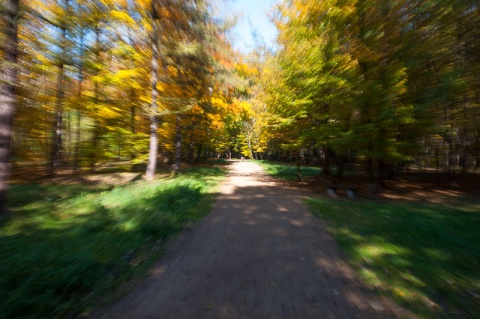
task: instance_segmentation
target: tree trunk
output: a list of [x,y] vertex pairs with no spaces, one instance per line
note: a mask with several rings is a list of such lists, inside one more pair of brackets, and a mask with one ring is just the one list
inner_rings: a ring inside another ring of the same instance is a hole
[[195,160],[195,163],[199,163],[202,156],[203,143],[201,141],[198,145],[197,152]]
[[150,118],[151,122],[150,127],[150,133],[149,154],[147,167],[146,174],[146,179],[149,180],[153,180],[156,168],[157,156],[158,143],[157,136],[157,126],[158,128],[157,120],[155,115],[151,115]]
[[138,133],[136,132],[135,119],[136,114],[135,110],[135,106],[133,103],[135,99],[135,92],[136,91],[132,90],[130,95],[131,103],[132,103],[130,107],[130,128],[132,133],[134,134]]
[[175,155],[174,174],[175,176],[179,174],[180,168],[181,154],[182,150],[181,135],[180,119],[180,115],[176,115],[176,124],[175,145]]
[[[57,78],[56,94],[55,111],[55,116],[53,124],[52,133],[52,141],[50,153],[50,157],[48,169],[48,175],[52,177],[55,173],[55,168],[59,166],[62,160],[63,138],[64,131],[63,130],[63,110],[64,88],[64,65],[63,60],[59,67]],[[62,38],[66,39],[66,29],[64,29]]]
[[158,61],[159,57],[158,38],[159,37],[157,24],[158,16],[155,6],[155,1],[152,1],[151,7],[153,35],[152,38],[152,48],[151,77],[151,93],[152,97],[150,118],[151,122],[150,127],[150,135],[149,152],[148,163],[146,173],[146,180],[153,180],[156,168],[158,144],[157,133],[158,124],[157,123],[157,107],[158,91],[157,87],[158,79]]
[[330,147],[325,147],[323,148],[324,156],[324,161],[323,170],[323,174],[328,176],[329,175],[331,174],[331,165],[332,155],[332,151]]
[[246,134],[247,143],[249,152],[250,153],[249,156],[253,158],[254,160],[255,158],[255,154],[254,154],[252,145],[250,135],[248,134]]
[[[77,175],[79,168],[80,142],[81,140],[81,111],[77,110],[76,126],[75,135],[75,141],[73,155],[73,173]],[[83,71],[84,65],[82,60],[79,66],[78,75],[79,79],[78,84],[78,91],[77,93],[78,99],[80,102],[82,97],[83,83]],[[82,29],[80,41],[80,51],[83,55],[84,49],[84,34]]]
[[367,155],[366,158],[364,165],[364,170],[370,180],[374,181],[375,170],[375,166],[374,159],[372,156],[373,151],[373,147],[371,142],[369,142],[367,146],[368,153],[368,157]]
[[382,188],[386,186],[385,182],[386,174],[386,164],[385,159],[381,158],[379,159],[378,160],[378,174],[377,179],[378,177],[378,183]]
[[62,105],[63,99],[63,72],[64,70],[63,65],[61,65],[58,76],[57,83],[57,88],[55,112],[55,116],[53,124],[52,135],[52,141],[50,153],[50,157],[48,171],[48,176],[53,176],[55,173],[55,168],[59,166],[61,162],[62,158],[63,136],[63,109]]
[[17,18],[19,14],[19,0],[9,0],[3,2],[2,17],[5,23],[3,33],[5,44],[3,51],[5,62],[4,68],[0,74],[1,78],[0,87],[0,214],[6,213],[6,197],[7,181],[9,173],[9,160],[11,149],[11,142],[13,127],[13,119],[15,111],[16,101],[17,70],[18,42],[18,35]]
[[72,112],[67,112],[67,120],[65,125],[67,133],[66,136],[67,136],[67,140],[65,143],[67,151],[66,154],[66,162],[71,163],[72,156],[73,152],[72,141]]
[[374,161],[372,157],[370,156],[368,156],[366,160],[365,167],[365,171],[370,179],[374,179]]
[[296,158],[297,174],[297,180],[302,183],[303,179],[301,168],[301,150],[298,150]]
[[81,111],[79,110],[77,111],[76,126],[76,135],[74,152],[73,157],[74,155],[73,164],[73,170],[74,174],[77,174],[79,169],[79,156],[80,152],[81,132]]
[[478,171],[476,170],[480,169],[480,131],[478,131],[477,134],[475,145],[475,151],[476,149],[475,156],[474,154],[475,160],[474,171]]
[[338,179],[342,179],[344,177],[345,165],[346,160],[345,155],[342,155],[338,156],[338,162],[336,176]]
[[[95,169],[95,165],[98,160],[98,148],[101,134],[100,129],[100,123],[96,118],[94,121],[94,127],[92,143],[92,152],[90,153],[91,165],[91,171],[93,172]],[[95,37],[96,35],[95,48],[96,62],[99,66],[101,62],[101,54],[100,56],[101,50],[100,35],[101,29],[98,23],[95,28]],[[96,112],[99,108],[100,94],[100,86],[98,81],[94,81],[94,93],[93,102]],[[96,77],[99,75],[99,71],[95,72]]]
[[[135,117],[136,115],[134,102],[135,98],[135,92],[133,88],[130,93],[130,103],[132,103],[130,107],[130,127],[132,135],[132,140],[134,141],[135,136],[137,132],[136,133]],[[135,159],[136,155],[136,154],[132,146],[132,144],[129,145],[130,149],[129,148],[130,156],[130,160],[131,160]]]
[[[63,136],[64,132],[63,115],[63,103],[65,92],[64,87],[65,67],[67,56],[67,30],[66,23],[64,20],[61,25],[62,34],[61,35],[60,46],[62,51],[59,61],[59,69],[57,77],[55,111],[55,116],[52,131],[52,143],[50,151],[50,158],[48,166],[48,176],[53,176],[55,173],[55,168],[61,164],[63,155]],[[69,7],[69,0],[65,0],[65,5]]]
[[190,140],[188,146],[188,157],[187,155],[188,163],[192,164],[193,163],[194,163],[195,144],[193,138],[193,134],[190,135]]

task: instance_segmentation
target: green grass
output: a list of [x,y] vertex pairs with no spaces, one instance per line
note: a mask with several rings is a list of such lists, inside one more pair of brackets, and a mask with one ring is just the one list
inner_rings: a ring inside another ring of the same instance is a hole
[[[290,165],[283,163],[270,162],[265,160],[256,160],[255,162],[261,165],[266,172],[274,177],[286,180],[297,180],[297,168],[295,164]],[[303,177],[315,176],[321,173],[321,167],[305,166],[301,166],[301,172]]]
[[227,160],[222,158],[211,158],[206,160],[206,164],[213,165],[228,165],[232,163]]
[[203,167],[187,170],[175,179],[137,182],[124,186],[112,188],[104,185],[61,185],[55,184],[33,185],[13,185],[9,190],[10,198],[9,205],[13,211],[11,219],[0,224],[0,318],[65,318],[78,315],[112,292],[120,284],[142,273],[158,256],[164,243],[186,226],[198,220],[208,213],[214,201],[217,186],[225,171],[219,168]]
[[308,199],[307,203],[315,215],[327,221],[328,227],[335,236],[341,249],[364,281],[369,285],[390,296],[400,304],[412,309],[421,318],[473,318],[480,313],[480,205],[466,202],[454,209],[439,205],[426,203],[360,202],[322,199]]

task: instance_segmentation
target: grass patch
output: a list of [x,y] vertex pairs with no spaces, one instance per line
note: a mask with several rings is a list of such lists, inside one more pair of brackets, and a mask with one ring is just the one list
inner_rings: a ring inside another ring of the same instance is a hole
[[140,273],[157,257],[163,244],[187,225],[195,222],[209,212],[214,200],[218,183],[225,173],[221,168],[201,167],[183,171],[181,176],[175,179],[137,182],[112,188],[104,185],[63,185],[55,184],[33,185],[15,185],[10,188],[9,204],[13,211],[13,218],[0,225],[0,318],[64,318],[76,316],[113,291],[114,287]]
[[210,158],[205,161],[206,164],[211,165],[227,165],[231,164],[231,161],[225,160],[227,159],[219,158]]
[[[256,160],[255,162],[261,165],[268,174],[280,179],[287,180],[297,180],[297,168],[295,164],[291,164],[271,162],[264,160]],[[307,177],[319,175],[321,172],[321,168],[312,166],[301,166],[301,172],[303,177]]]
[[413,310],[422,318],[473,318],[480,313],[480,245],[478,233],[480,226],[480,210],[469,205],[459,206],[454,209],[430,203],[357,202],[322,199],[308,199],[307,203],[315,215],[327,221],[328,227],[335,236],[341,249],[346,255],[353,266],[367,284],[387,294],[401,304]]

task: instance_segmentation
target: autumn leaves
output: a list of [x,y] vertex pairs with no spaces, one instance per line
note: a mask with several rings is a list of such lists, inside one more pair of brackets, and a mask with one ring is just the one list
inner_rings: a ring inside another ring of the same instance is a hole
[[[272,55],[264,74],[264,92],[277,139],[284,149],[303,152],[321,149],[325,162],[325,171],[329,173],[328,156],[335,155],[339,175],[343,174],[342,161],[359,162],[371,176],[383,179],[391,171],[408,161],[449,170],[473,168],[478,161],[480,145],[475,137],[478,133],[479,100],[472,76],[479,67],[477,55],[470,48],[478,42],[479,6],[475,1],[426,2],[403,0],[382,2],[366,0],[348,1],[333,0],[319,1],[294,1],[280,3],[274,16],[279,32],[279,51]],[[473,27],[467,27],[466,21],[470,21]]]

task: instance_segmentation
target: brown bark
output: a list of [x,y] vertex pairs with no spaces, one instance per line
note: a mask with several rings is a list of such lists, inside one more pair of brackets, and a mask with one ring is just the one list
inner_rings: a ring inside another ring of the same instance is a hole
[[201,141],[198,145],[197,152],[195,160],[195,163],[199,163],[202,156],[203,143]]
[[300,182],[304,181],[303,180],[303,178],[301,168],[301,152],[300,149],[297,153],[296,159],[297,175],[297,180]]
[[332,151],[330,147],[325,147],[323,148],[324,156],[324,161],[323,170],[323,174],[328,176],[329,175],[331,174],[331,165],[332,155]]
[[338,156],[337,169],[336,176],[339,180],[340,179],[344,178],[345,164],[346,158],[344,155],[340,155]]
[[[64,20],[60,26],[62,33],[61,32],[60,46],[62,51],[58,63],[58,68],[55,103],[55,115],[52,130],[52,142],[50,152],[50,157],[47,170],[48,176],[53,176],[55,173],[55,168],[61,164],[63,155],[62,153],[63,149],[63,137],[64,133],[63,112],[63,102],[65,93],[64,88],[65,67],[67,56],[67,28],[66,23]],[[69,6],[69,0],[64,0],[67,7]]]
[[[92,172],[95,170],[95,166],[98,160],[98,148],[100,141],[101,131],[100,122],[95,118],[94,122],[92,144],[91,148],[92,152],[90,154],[90,163],[91,167],[90,168]],[[95,28],[95,35],[96,39],[95,44],[95,48],[96,62],[99,66],[101,63],[101,55],[100,57],[101,49],[101,41],[100,43],[101,29],[98,23]],[[94,92],[93,103],[96,111],[99,107],[100,95],[100,86],[98,81],[94,81]],[[99,74],[98,68],[94,75],[98,76]]]
[[381,159],[378,159],[378,175],[377,177],[378,183],[381,187],[385,187],[386,186],[385,182],[386,176],[386,163],[384,159],[383,158],[379,158]]
[[176,124],[175,145],[175,158],[174,171],[174,175],[178,175],[178,174],[180,170],[180,164],[182,148],[181,137],[180,116],[181,115],[177,115],[176,118]]
[[63,86],[64,70],[64,66],[63,62],[61,62],[58,73],[57,78],[56,97],[55,110],[55,116],[53,124],[52,133],[52,143],[50,153],[50,158],[48,168],[48,175],[52,177],[55,173],[55,168],[59,166],[62,160],[63,136],[63,105],[64,91]]
[[95,170],[95,166],[98,160],[98,156],[97,152],[98,148],[98,145],[100,141],[100,126],[99,121],[95,119],[94,121],[93,128],[93,135],[92,139],[91,144],[90,161],[90,169],[93,173]]
[[74,174],[77,174],[79,169],[79,159],[80,151],[81,131],[81,112],[77,110],[76,127],[76,131],[75,146],[74,151],[73,166],[73,170]]
[[190,135],[190,140],[188,146],[188,154],[187,159],[190,164],[194,162],[195,142],[194,144],[193,134]]
[[2,17],[5,21],[5,27],[3,31],[5,39],[3,50],[5,65],[3,70],[0,74],[1,78],[0,87],[0,214],[6,213],[6,197],[7,181],[9,173],[9,159],[11,151],[11,142],[13,127],[13,119],[15,111],[16,103],[17,67],[16,63],[18,54],[18,34],[17,19],[19,12],[19,0],[8,0],[3,3]]
[[[77,110],[76,124],[75,133],[75,143],[73,155],[73,173],[77,175],[79,168],[80,142],[81,140],[81,111]],[[79,101],[81,100],[83,87],[83,62],[81,62],[79,66],[78,75],[79,76],[77,97]],[[80,42],[80,52],[84,52],[84,35],[82,30]]]

